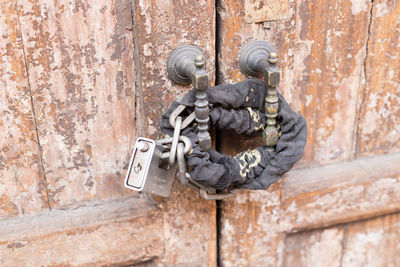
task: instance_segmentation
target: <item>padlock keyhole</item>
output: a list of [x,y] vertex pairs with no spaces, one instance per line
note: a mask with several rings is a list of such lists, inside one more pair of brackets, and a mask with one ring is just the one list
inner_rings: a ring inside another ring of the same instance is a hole
[[141,163],[138,163],[137,166],[134,167],[134,171],[136,174],[140,174],[138,173],[142,170],[142,166]]

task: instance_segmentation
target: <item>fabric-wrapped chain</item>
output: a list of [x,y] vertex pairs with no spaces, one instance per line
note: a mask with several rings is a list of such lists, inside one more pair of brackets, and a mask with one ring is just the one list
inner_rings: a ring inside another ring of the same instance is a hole
[[[160,124],[162,132],[177,139],[186,140],[185,145],[177,141],[168,148],[171,152],[163,156],[173,158],[176,150],[178,160],[180,181],[184,184],[188,183],[199,189],[202,196],[207,199],[218,199],[229,197],[238,189],[264,189],[275,182],[291,169],[294,165],[303,155],[307,137],[307,126],[306,121],[303,117],[292,110],[282,95],[278,94],[279,102],[278,115],[275,119],[280,136],[274,150],[264,145],[251,150],[242,152],[233,157],[222,154],[213,149],[205,151],[199,146],[198,125],[194,120],[194,115],[196,96],[196,91],[194,88],[181,99],[175,101],[163,115]],[[265,100],[268,93],[266,82],[256,79],[249,79],[236,84],[226,84],[207,88],[206,93],[208,98],[210,111],[209,115],[210,119],[209,124],[219,129],[231,129],[240,134],[250,135],[264,131],[268,120],[265,115]],[[189,138],[192,147],[191,151],[183,151],[184,147],[189,148],[186,144]],[[187,172],[183,156],[185,154],[189,172]],[[215,194],[216,189],[219,193]]]
[[[205,69],[205,55],[197,46],[187,45],[176,48],[169,56],[167,62],[167,71],[170,79],[179,84],[192,84],[194,88],[182,98],[174,102],[162,117],[160,125],[161,131],[170,137],[156,141],[141,137],[137,141],[131,159],[125,181],[125,187],[132,189],[167,197],[170,193],[177,166],[179,179],[182,184],[191,185],[198,189],[204,199],[221,199],[233,196],[240,189],[264,189],[279,179],[302,157],[307,137],[307,128],[305,119],[291,110],[284,98],[277,91],[280,79],[280,71],[277,66],[278,60],[275,50],[267,41],[260,40],[249,43],[241,49],[239,63],[242,72],[247,76],[256,76],[263,73],[264,81],[256,79],[249,79],[239,83],[209,87],[209,76]],[[263,135],[264,145],[251,150],[242,152],[233,157],[221,154],[212,148],[210,135],[208,130],[211,126],[221,129],[229,129],[241,134],[253,135],[259,133]]]

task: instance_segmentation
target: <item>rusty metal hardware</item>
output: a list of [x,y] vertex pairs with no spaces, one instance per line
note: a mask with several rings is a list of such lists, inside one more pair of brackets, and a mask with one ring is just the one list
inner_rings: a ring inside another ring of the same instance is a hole
[[[200,148],[204,151],[208,151],[211,147],[211,138],[208,131],[209,113],[208,100],[205,91],[209,85],[209,76],[205,69],[205,58],[203,52],[198,47],[191,45],[184,45],[174,50],[169,56],[167,62],[167,71],[170,78],[175,82],[181,84],[192,84],[196,90],[195,115],[196,122],[198,123],[198,134]],[[173,117],[170,122],[173,127],[174,119]]]
[[255,77],[261,74],[263,74],[267,89],[265,100],[265,108],[266,124],[263,130],[263,140],[269,151],[274,151],[279,138],[279,133],[276,124],[276,119],[278,115],[279,106],[277,92],[277,86],[279,85],[281,73],[277,66],[278,58],[275,48],[269,42],[262,40],[258,40],[250,43],[243,47],[240,51],[239,65],[242,72],[247,76],[251,76]]

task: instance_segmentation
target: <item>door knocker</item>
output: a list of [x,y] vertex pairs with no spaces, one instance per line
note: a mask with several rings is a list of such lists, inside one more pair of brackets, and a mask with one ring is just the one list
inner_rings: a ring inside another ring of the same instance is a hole
[[[242,189],[264,189],[282,177],[303,156],[307,135],[307,128],[305,118],[291,110],[288,104],[277,90],[280,80],[280,71],[277,66],[278,60],[277,53],[271,44],[266,41],[254,41],[241,49],[239,64],[242,72],[247,76],[256,76],[263,73],[264,81],[251,78],[235,84],[224,84],[209,88],[209,78],[205,68],[204,55],[200,49],[189,44],[178,48],[171,53],[167,62],[167,69],[170,79],[177,83],[192,84],[194,88],[183,97],[173,102],[161,119],[160,125],[161,131],[168,137],[155,141],[139,137],[135,146],[125,181],[125,186],[132,189],[168,197],[175,174],[182,184],[192,186],[199,190],[201,196],[207,200],[229,198]],[[211,148],[211,139],[208,131],[209,127],[216,127],[220,129],[231,129],[240,134],[253,134],[261,131],[265,145],[243,152],[233,157],[222,154]]]

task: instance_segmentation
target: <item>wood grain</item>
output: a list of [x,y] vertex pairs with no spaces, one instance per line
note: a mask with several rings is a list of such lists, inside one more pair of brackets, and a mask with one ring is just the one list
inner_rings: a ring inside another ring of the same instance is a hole
[[285,240],[284,252],[285,256],[281,266],[321,266],[338,267],[342,266],[340,261],[343,252],[342,248],[343,244],[342,245],[344,231],[341,227],[333,228],[302,233],[288,236]]
[[[190,1],[154,0],[136,0],[134,6],[137,30],[135,42],[138,48],[138,58],[140,63],[137,76],[138,100],[141,108],[138,119],[144,127],[139,130],[141,135],[153,138],[160,138],[159,122],[162,115],[176,98],[183,96],[192,87],[175,84],[168,78],[166,70],[166,63],[168,55],[177,47],[186,44],[197,45],[206,55],[206,68],[210,75],[210,80],[214,81],[215,27],[215,0]],[[216,266],[216,219],[215,202],[201,199],[196,191],[190,188],[185,188],[178,182],[174,182],[172,195],[167,199],[156,198],[163,210],[165,241],[165,255],[161,260],[161,264],[170,265],[210,266]]]
[[[280,66],[282,70],[282,79],[280,90],[291,105],[293,109],[306,117],[309,131],[305,155],[299,166],[312,166],[331,163],[349,159],[353,156],[353,148],[357,106],[360,92],[363,88],[362,82],[368,32],[370,4],[366,1],[359,1],[354,3],[349,0],[338,1],[333,5],[328,1],[299,1],[291,3],[289,19],[262,23],[244,23],[244,1],[221,1],[219,10],[220,24],[219,71],[220,83],[237,82],[246,78],[240,72],[237,56],[241,47],[252,40],[268,40],[276,46],[280,60]],[[227,153],[236,153],[245,149],[259,145],[261,141],[244,142],[244,145],[231,149],[232,138],[225,138],[220,148]],[[357,25],[352,28],[347,25]]]
[[245,0],[245,14],[246,22],[249,23],[270,21],[288,19],[290,12],[290,7],[289,0],[272,0],[267,1],[253,0]]
[[130,197],[106,202],[96,203],[70,210],[56,210],[23,217],[0,222],[0,262],[2,266],[101,266],[117,264],[126,266],[130,264],[161,256],[164,248],[163,237],[162,218],[160,210],[147,202],[144,198]]
[[0,8],[0,89],[0,203],[0,218],[34,213],[43,209],[48,209],[46,187],[46,183],[43,177],[39,149],[31,100],[31,95],[24,58],[23,43],[20,30],[16,6],[14,1],[0,1]]
[[105,199],[126,194],[123,188],[123,181],[129,158],[135,139],[135,77],[133,53],[133,43],[131,5],[130,1],[119,1],[111,3],[107,1],[55,1],[25,0],[18,2],[22,33],[25,44],[28,71],[41,146],[43,153],[43,163],[48,186],[50,205],[55,208],[67,207],[95,199]]
[[242,192],[232,200],[222,202],[221,209],[221,228],[220,251],[220,258],[222,266],[278,266],[281,261],[284,234],[279,231],[279,222],[280,216],[279,212],[280,198],[280,184],[276,184],[265,191]]
[[372,14],[368,46],[368,56],[365,63],[366,64],[365,75],[366,83],[360,115],[357,139],[357,156],[361,156],[386,153],[400,150],[400,45],[400,4],[396,1],[384,1],[380,0],[374,2],[374,6]]
[[[276,45],[282,70],[282,79],[280,90],[293,109],[306,117],[309,131],[305,155],[296,168],[301,168],[324,165],[351,159],[354,155],[354,149],[357,115],[363,88],[363,74],[371,6],[370,1],[356,1],[344,0],[333,2],[324,0],[316,1],[299,0],[291,2],[288,19],[261,23],[245,23],[245,10],[244,1],[233,1],[225,0],[220,2],[218,10],[220,35],[218,60],[219,64],[218,78],[221,83],[236,82],[245,79],[238,67],[238,54],[240,47],[252,40],[265,39]],[[222,257],[228,265],[240,265],[241,255],[245,249],[236,249],[241,244],[251,244],[256,237],[252,235],[236,235],[243,232],[243,224],[248,228],[255,228],[259,226],[252,218],[267,217],[271,211],[263,208],[262,199],[255,201],[251,214],[242,218],[235,217],[242,206],[237,204],[237,200],[225,200],[222,210],[222,226],[229,219],[230,230],[222,231]],[[279,214],[278,219],[280,225],[275,233],[275,224],[257,232],[257,239],[268,240],[268,246],[276,248],[274,252],[267,252],[264,246],[249,246],[248,255],[263,255],[263,264],[273,265],[282,261],[281,238],[277,238],[284,229],[290,231],[295,228],[293,224],[284,225],[297,213],[286,214],[285,210],[290,208],[280,203],[275,212]],[[261,145],[261,138],[243,138],[231,132],[219,134],[220,149],[223,153],[232,154]],[[312,222],[305,205],[298,212],[304,211],[302,219]],[[259,266],[261,261],[256,263],[255,257],[247,262],[248,266]],[[349,204],[354,210],[357,202],[344,201],[343,205]],[[275,192],[285,199],[286,191]],[[260,193],[249,192],[249,199],[255,199],[250,196]],[[319,202],[317,196],[310,204]],[[325,218],[313,216],[322,222]],[[376,176],[377,180],[384,177]],[[269,259],[267,255],[273,255]]]
[[[251,191],[238,194],[234,200],[224,201],[221,207],[221,260],[225,266],[258,266],[262,265],[273,266],[279,265],[286,255],[282,250],[282,244],[285,234],[291,234],[296,232],[322,228],[371,218],[400,211],[400,153],[393,153],[388,155],[362,158],[345,163],[338,163],[321,167],[303,169],[290,172],[281,183],[276,184],[264,191]],[[336,260],[336,251],[332,244],[332,251],[322,254],[329,258],[319,257],[321,262],[325,261]],[[337,236],[337,231],[327,232],[325,237],[318,237],[321,242],[334,242],[330,236]],[[313,261],[319,252],[317,244],[314,250],[309,252]],[[315,243],[313,238],[307,236],[311,243]]]
[[399,253],[400,247],[397,241],[400,236],[400,214],[393,214],[368,220],[327,229],[305,232],[288,236],[285,241],[285,256],[282,266],[349,266],[353,267],[364,266],[398,266],[399,260]]
[[355,221],[363,219],[400,211],[400,153],[363,158],[344,163],[338,163],[322,167],[291,171],[284,180],[281,193],[280,216],[280,231],[289,232],[300,231]]
[[[253,40],[268,40],[273,43],[277,50],[281,60],[280,67],[289,69],[293,64],[293,56],[287,53],[293,49],[295,43],[287,40],[293,40],[295,36],[295,29],[291,22],[294,18],[295,10],[294,2],[290,2],[288,7],[288,17],[291,20],[280,20],[261,23],[246,23],[246,19],[245,0],[235,1],[228,0],[218,1],[217,13],[218,19],[218,71],[217,75],[219,83],[234,83],[246,79],[239,69],[239,51],[242,46]],[[245,136],[239,135],[232,131],[221,131],[218,138],[219,142],[218,147],[224,154],[235,155],[243,150],[254,148],[263,144],[261,136]],[[283,71],[283,79],[289,72]]]

